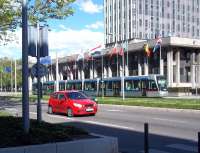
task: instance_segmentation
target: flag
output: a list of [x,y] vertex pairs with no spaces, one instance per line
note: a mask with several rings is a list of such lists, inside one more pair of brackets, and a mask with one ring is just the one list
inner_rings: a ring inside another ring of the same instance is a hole
[[40,58],[40,63],[44,65],[48,65],[51,64],[51,56],[48,56]]
[[153,53],[157,51],[161,46],[162,40],[160,36],[159,35],[156,39],[156,43],[153,50]]
[[124,48],[122,46],[119,51],[119,55],[122,56],[124,55]]
[[11,68],[12,67],[8,66],[4,68],[4,72],[7,73],[11,73]]
[[78,56],[76,60],[77,61],[84,59],[84,54],[82,50],[81,51],[81,52]]
[[113,47],[110,52],[110,56],[111,58],[113,54],[114,55],[118,54],[117,42],[114,47],[114,49]]
[[99,45],[94,48],[89,51],[94,51],[102,47],[103,46]]
[[148,57],[150,56],[150,49],[148,44],[144,44],[144,48],[145,52]]

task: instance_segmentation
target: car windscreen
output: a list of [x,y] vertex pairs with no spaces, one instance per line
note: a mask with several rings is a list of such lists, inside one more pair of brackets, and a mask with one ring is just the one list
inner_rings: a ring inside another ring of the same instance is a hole
[[70,99],[88,99],[88,97],[83,94],[79,92],[71,92],[67,94]]

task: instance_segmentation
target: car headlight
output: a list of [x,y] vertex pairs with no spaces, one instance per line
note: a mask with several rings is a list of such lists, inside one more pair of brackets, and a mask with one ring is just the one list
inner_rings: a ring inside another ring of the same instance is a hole
[[82,108],[82,105],[78,103],[73,103],[74,106],[80,108]]

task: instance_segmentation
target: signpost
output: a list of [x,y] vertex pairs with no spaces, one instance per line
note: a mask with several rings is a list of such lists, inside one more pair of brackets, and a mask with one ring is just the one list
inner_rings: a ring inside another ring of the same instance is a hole
[[38,74],[37,72],[37,64],[33,65],[31,69],[31,73],[34,77],[38,77],[39,74],[39,77],[41,77],[45,76],[48,72],[48,71],[47,67],[42,64],[39,64]]

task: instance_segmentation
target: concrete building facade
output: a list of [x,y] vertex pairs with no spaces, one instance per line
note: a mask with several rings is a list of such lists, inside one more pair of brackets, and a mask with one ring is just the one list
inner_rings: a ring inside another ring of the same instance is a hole
[[200,8],[199,0],[104,0],[104,21],[105,29],[104,27],[105,41],[106,44],[115,43],[116,41],[138,39],[154,39],[157,34],[161,35],[163,37],[173,36],[178,37],[199,39],[200,35],[200,26],[199,28],[200,20]]

